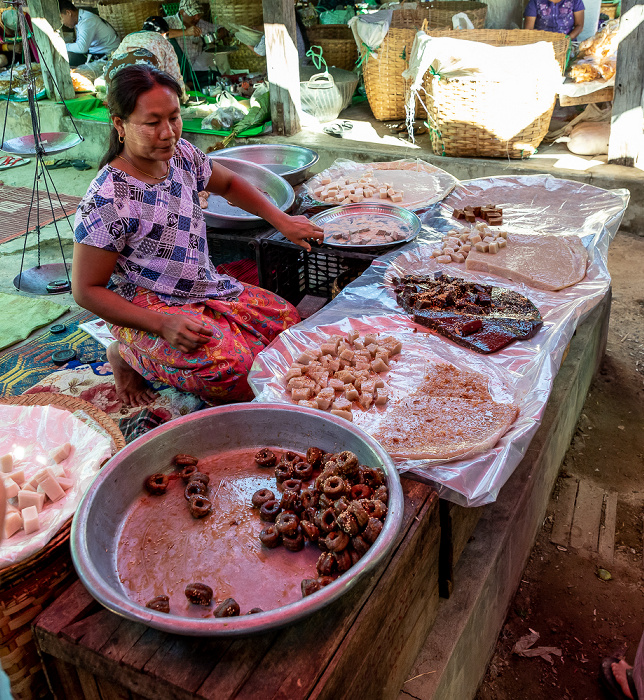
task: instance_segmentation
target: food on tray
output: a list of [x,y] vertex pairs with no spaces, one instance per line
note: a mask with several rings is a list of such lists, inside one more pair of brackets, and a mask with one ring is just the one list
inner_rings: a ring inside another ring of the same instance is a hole
[[[388,491],[385,474],[380,468],[361,465],[353,452],[328,453],[314,446],[302,453],[269,446],[258,449],[246,448],[199,458],[183,454],[170,460],[174,471],[164,470],[170,484],[161,498],[142,489],[142,497],[133,505],[124,524],[117,550],[117,571],[125,590],[132,600],[155,611],[197,618],[254,614],[286,605],[330,583],[365,555],[381,531],[387,513]],[[182,469],[198,468],[192,481],[214,486],[209,495],[215,507],[207,519],[194,521],[186,511]]]
[[91,79],[87,77],[76,71],[70,71],[70,75],[75,92],[91,92],[95,91],[94,84]]
[[592,37],[580,43],[578,53],[570,68],[569,75],[576,82],[586,82],[597,79],[607,80],[613,77],[616,71],[616,54],[619,43],[622,37],[619,32],[620,19],[609,21],[599,32]]
[[335,180],[328,176],[320,177],[319,186],[313,190],[314,197],[319,201],[331,204],[343,204],[359,203],[365,200],[377,199],[382,200],[390,200],[395,203],[403,202],[404,194],[403,190],[396,190],[391,182],[382,182],[375,179],[373,171],[367,169],[362,175],[354,174],[346,176],[338,176]]
[[475,223],[477,217],[481,218],[492,226],[501,225],[503,222],[502,217],[503,211],[495,205],[477,206],[466,205],[463,209],[454,208],[452,216],[456,219],[463,219],[470,223]]
[[413,321],[434,331],[465,347],[484,353],[491,353],[499,350],[514,340],[531,338],[542,325],[541,315],[535,305],[524,296],[516,292],[488,285],[474,283],[439,272],[434,275],[406,275],[393,281],[398,302],[412,317]]
[[383,337],[369,333],[360,338],[358,331],[352,331],[344,335],[333,335],[318,345],[305,350],[291,365],[285,376],[286,391],[290,392],[293,402],[324,410],[329,410],[333,414],[351,420],[355,402],[363,409],[368,410],[373,403],[380,406],[387,402],[388,392],[386,386],[380,375],[390,370],[389,360],[401,352],[403,343],[390,336]]
[[471,252],[476,251],[483,253],[495,254],[507,245],[507,232],[498,230],[492,230],[483,222],[478,222],[469,232],[452,229],[443,237],[440,245],[432,250],[432,255],[439,264],[464,263]]
[[40,514],[47,503],[60,501],[75,482],[67,473],[63,464],[73,451],[71,443],[65,443],[50,451],[48,456],[54,464],[39,469],[27,482],[24,467],[9,453],[0,457],[0,478],[4,479],[7,508],[7,515],[4,528],[4,538],[8,539],[23,529],[26,534],[32,534],[40,529]]
[[349,245],[371,245],[388,244],[406,240],[411,234],[413,230],[411,226],[398,219],[386,215],[370,214],[347,214],[347,215],[322,223],[325,242]]
[[578,236],[554,236],[523,234],[508,234],[507,246],[499,249],[497,255],[487,255],[476,249],[471,251],[465,263],[466,269],[490,273],[538,289],[549,291],[557,291],[573,285],[584,279],[588,260],[587,252]]
[[489,393],[487,378],[480,373],[458,369],[449,363],[438,363],[429,367],[424,381],[418,389],[390,406],[374,436],[392,456],[409,459],[451,459],[482,452],[492,448],[507,431],[518,415],[518,409],[515,405],[496,402]]
[[[281,545],[289,551],[302,551],[307,541],[323,550],[316,563],[318,578],[304,579],[301,584],[302,595],[307,596],[334,580],[336,576],[346,571],[366,553],[381,531],[387,511],[388,492],[383,472],[379,469],[360,465],[357,456],[350,451],[328,454],[316,448],[310,448],[306,455],[316,466],[304,461],[304,457],[293,452],[284,452],[275,468],[276,483],[282,492],[281,499],[274,498],[271,490],[263,489],[253,494],[252,505],[260,508],[260,518],[267,523],[258,535],[262,545],[271,550]],[[306,473],[308,478],[297,478]]]

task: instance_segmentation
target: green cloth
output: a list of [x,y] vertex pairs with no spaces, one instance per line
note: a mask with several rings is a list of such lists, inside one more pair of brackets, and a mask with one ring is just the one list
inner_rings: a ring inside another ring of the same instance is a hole
[[54,302],[39,298],[29,297],[11,294],[0,293],[0,350],[27,338],[33,330],[49,324],[69,310],[70,306],[63,306]]
[[[73,100],[66,101],[65,104],[74,119],[82,119],[106,123],[109,123],[109,111],[98,98],[90,96],[88,97],[78,97]],[[227,136],[232,132],[223,130],[201,129],[201,118],[183,120],[183,132],[190,133],[197,133],[210,134],[220,136]],[[241,137],[247,137],[259,135],[263,133],[265,124],[245,130],[236,136]],[[215,98],[213,98],[193,92],[187,93],[192,96],[197,96],[209,103],[215,102]]]

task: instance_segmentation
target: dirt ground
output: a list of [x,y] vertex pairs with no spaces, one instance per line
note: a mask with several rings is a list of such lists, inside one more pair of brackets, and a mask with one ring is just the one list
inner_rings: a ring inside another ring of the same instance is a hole
[[[548,507],[547,516],[511,606],[485,678],[475,700],[550,700],[554,699],[593,700],[603,697],[596,678],[602,657],[622,653],[631,664],[644,626],[643,516],[644,512],[644,298],[642,267],[644,238],[620,232],[609,248],[609,265],[613,282],[613,299],[607,350],[600,372],[593,381]],[[602,488],[618,492],[614,561],[610,566],[597,559],[590,559],[550,541],[557,495],[564,479],[583,478]],[[515,643],[533,630],[541,636],[534,645],[560,648],[562,656],[523,658],[512,652]],[[606,582],[597,575],[599,567],[607,568],[612,578]]]

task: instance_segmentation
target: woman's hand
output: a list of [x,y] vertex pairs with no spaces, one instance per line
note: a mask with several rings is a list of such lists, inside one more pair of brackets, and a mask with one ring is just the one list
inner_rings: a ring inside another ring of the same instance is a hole
[[212,330],[206,326],[179,314],[164,314],[164,318],[161,325],[160,334],[172,347],[185,353],[192,353],[199,349],[200,346],[208,343],[213,334]]
[[312,222],[306,216],[290,216],[286,215],[284,221],[275,226],[284,236],[292,242],[303,247],[306,251],[310,251],[311,247],[307,239],[313,239],[322,242],[324,238],[323,229]]

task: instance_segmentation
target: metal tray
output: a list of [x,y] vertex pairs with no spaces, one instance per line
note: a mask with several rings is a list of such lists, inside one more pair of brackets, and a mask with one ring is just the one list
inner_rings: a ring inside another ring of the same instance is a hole
[[309,169],[318,161],[319,157],[315,151],[301,146],[282,144],[258,144],[237,146],[225,149],[222,153],[225,157],[229,157],[262,165],[283,178],[292,185],[298,185],[306,179]]
[[[47,132],[40,134],[40,143],[43,148],[45,154],[55,154],[63,152],[76,146],[84,140],[77,133],[58,132]],[[7,153],[15,155],[36,155],[36,149],[34,135],[28,135],[14,138],[6,141],[1,144],[0,149]]]
[[[290,184],[267,168],[261,165],[216,154],[210,154],[210,158],[241,176],[248,182],[267,194],[281,211],[287,211],[294,204],[294,191]],[[223,197],[211,194],[208,201],[208,208],[204,210],[204,216],[206,223],[215,228],[237,229],[254,228],[261,224],[264,220],[230,205]]]
[[406,243],[415,239],[421,228],[421,222],[417,215],[411,211],[395,205],[370,203],[358,203],[331,208],[311,217],[311,221],[324,228],[325,223],[360,214],[366,214],[384,216],[393,220],[404,223],[412,227],[411,233],[404,239],[392,242],[381,242],[358,245],[341,243],[325,237],[324,244],[331,247],[360,249],[373,248],[382,248],[396,246]]
[[[402,522],[403,496],[397,471],[388,455],[373,438],[343,419],[304,407],[254,403],[246,403],[212,408],[177,419],[151,431],[128,445],[107,463],[85,494],[73,520],[71,536],[72,557],[81,581],[98,601],[115,613],[166,632],[195,636],[224,636],[231,637],[263,632],[291,624],[327,606],[354,586],[357,580],[370,571],[384,558],[393,545]],[[388,513],[381,533],[369,551],[359,562],[330,585],[311,595],[284,606],[258,614],[227,618],[191,618],[156,612],[133,602],[127,595],[117,572],[117,549],[124,521],[132,505],[143,495],[142,484],[145,477],[167,465],[175,454],[184,452],[201,457],[245,447],[259,448],[267,444],[303,452],[312,444],[328,451],[352,450],[362,462],[385,470],[389,492]]]

